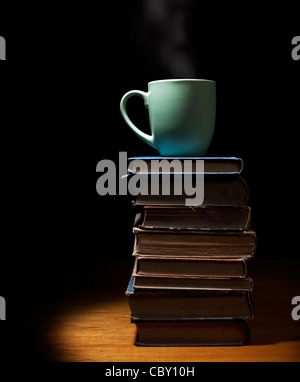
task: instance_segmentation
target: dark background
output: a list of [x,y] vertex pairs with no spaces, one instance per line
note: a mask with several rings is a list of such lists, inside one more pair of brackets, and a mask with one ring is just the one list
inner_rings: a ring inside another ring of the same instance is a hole
[[[7,61],[0,64],[2,210],[3,244],[1,267],[0,294],[7,299],[7,321],[1,324],[1,336],[5,335],[9,343],[20,344],[29,359],[38,359],[31,333],[38,324],[35,312],[41,304],[47,305],[47,300],[59,296],[63,290],[74,291],[97,282],[90,279],[90,270],[101,266],[102,259],[131,259],[133,236],[131,232],[135,212],[130,196],[98,196],[92,174],[99,160],[110,159],[117,163],[119,151],[126,151],[129,156],[158,154],[133,134],[123,120],[119,110],[120,99],[128,90],[137,89],[146,91],[148,81],[171,78],[203,78],[215,80],[217,84],[217,118],[215,132],[208,156],[231,155],[243,157],[245,163],[244,176],[249,185],[253,227],[258,237],[257,258],[283,258],[297,257],[298,175],[298,153],[300,61],[293,61],[291,39],[299,33],[295,2],[253,4],[237,2],[230,4],[189,0],[183,1],[102,1],[99,7],[79,5],[64,9],[59,5],[40,7],[20,6],[16,10],[0,6],[0,35],[7,39]],[[140,99],[132,99],[128,105],[129,113],[139,126],[149,129],[146,112]],[[105,274],[113,269],[104,269]]]

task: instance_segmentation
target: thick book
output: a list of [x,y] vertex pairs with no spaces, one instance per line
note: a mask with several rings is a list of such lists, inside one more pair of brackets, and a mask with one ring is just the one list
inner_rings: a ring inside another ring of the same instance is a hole
[[138,259],[136,259],[132,275],[134,276],[133,285],[134,289],[157,289],[188,290],[222,290],[226,291],[237,290],[252,291],[253,287],[253,282],[251,278],[246,277],[242,278],[220,277],[206,277],[195,275],[167,275],[153,274],[147,275],[139,273],[138,268]]
[[132,276],[126,292],[132,317],[137,319],[158,320],[170,320],[179,319],[183,320],[222,319],[252,319],[254,316],[254,308],[252,300],[252,293],[247,291],[214,291],[192,290],[148,290],[138,291],[133,288],[134,277]]
[[[197,165],[196,167],[197,160],[204,160],[204,174],[217,174],[221,175],[228,174],[239,174],[242,172],[244,165],[242,158],[232,157],[234,156],[220,157],[172,157],[150,156],[144,157],[135,157],[129,158],[128,171],[129,174],[144,173],[150,174],[155,173],[184,173],[186,170],[185,161],[191,162],[191,173],[197,173]],[[142,171],[145,169],[146,167],[146,171]]]
[[133,319],[132,322],[136,325],[137,333],[135,345],[140,346],[159,346],[163,347],[172,346],[240,346],[250,344],[250,329],[244,320],[222,320],[188,321],[146,321]]
[[209,206],[196,207],[174,206],[145,206],[144,209],[143,219],[139,227],[146,229],[173,229],[178,230],[182,229],[199,230],[245,230],[249,229],[251,222],[251,208],[248,206],[241,207]]
[[[204,199],[202,205],[215,206],[247,206],[249,198],[249,189],[247,183],[243,177],[239,175],[204,175]],[[145,195],[138,193],[133,203],[136,205],[142,205],[147,206],[151,205],[166,206],[186,206],[186,199],[194,198],[193,194],[188,196],[185,192],[184,182],[182,179],[176,180],[171,175],[169,180],[170,184],[168,195],[164,195],[162,187],[162,179],[157,179],[153,180],[146,175],[147,179],[142,176],[140,182],[146,181],[147,189],[147,195]],[[175,182],[179,182],[181,186],[181,195],[176,195],[175,188]],[[156,187],[158,191],[156,196],[152,191],[152,182],[157,182]],[[193,177],[192,182],[192,186],[195,190],[198,184]]]
[[135,261],[136,263],[136,273],[139,275],[152,276],[150,275],[165,276],[174,276],[178,275],[183,276],[193,276],[219,278],[244,278],[247,273],[247,268],[246,261],[241,258],[234,258],[230,259],[226,258],[218,258],[220,259],[212,258],[211,259],[205,258],[190,258],[155,256],[137,256]]
[[133,287],[140,290],[148,289],[167,290],[167,289],[174,290],[207,290],[230,291],[252,291],[253,287],[253,282],[251,278],[206,278],[194,276],[161,276],[155,275],[149,276],[133,274],[134,278]]
[[256,249],[256,235],[253,230],[239,231],[196,231],[188,230],[184,231],[170,230],[142,229],[134,226],[133,231],[135,235],[135,239],[133,255],[139,255],[181,257],[223,258],[240,258],[249,259],[253,257]]

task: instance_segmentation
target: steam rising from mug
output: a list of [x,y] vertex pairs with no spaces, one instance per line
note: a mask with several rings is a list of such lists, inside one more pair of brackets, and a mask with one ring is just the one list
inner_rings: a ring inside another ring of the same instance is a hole
[[[122,98],[120,105],[121,114],[128,125],[133,131],[138,136],[152,147],[158,150],[161,156],[204,156],[208,149],[214,133],[216,110],[216,84],[214,81],[201,79],[176,79],[170,80],[153,81],[148,83],[148,92],[133,90],[126,93]],[[132,122],[127,114],[126,108],[127,102],[132,96],[139,96],[144,99],[145,107],[148,108],[151,132],[151,136],[139,130]]]
[[197,11],[197,6],[203,5],[201,0],[140,0],[142,7],[142,11],[139,18],[140,26],[139,32],[140,36],[140,43],[136,50],[143,52],[143,56],[146,57],[147,64],[151,66],[151,73],[156,72],[160,78],[197,78],[203,70],[203,58],[200,67],[200,62],[196,63],[194,57],[194,51],[197,51],[201,42],[200,36],[197,32],[197,42],[193,42],[194,40],[195,27],[197,23],[193,17]]

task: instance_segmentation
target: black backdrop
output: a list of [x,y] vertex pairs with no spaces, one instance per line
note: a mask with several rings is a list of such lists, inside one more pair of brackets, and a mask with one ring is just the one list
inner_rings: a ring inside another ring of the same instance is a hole
[[[296,21],[297,14],[294,2],[275,5],[271,2],[260,4],[238,2],[234,4],[198,1],[127,1],[103,1],[99,7],[74,5],[67,10],[55,5],[38,9],[27,5],[22,8],[8,10],[1,5],[0,33],[7,41],[7,62],[1,62],[1,104],[3,220],[4,224],[3,235],[4,249],[1,269],[0,294],[7,299],[7,328],[16,327],[23,333],[30,324],[23,320],[28,308],[67,285],[70,290],[81,282],[90,269],[98,266],[101,259],[131,259],[133,236],[131,232],[134,214],[130,196],[99,196],[94,190],[99,173],[92,181],[92,173],[100,159],[110,159],[117,163],[119,152],[124,150],[129,156],[156,155],[155,151],[133,135],[121,117],[119,103],[123,93],[133,89],[146,90],[148,81],[170,78],[208,78],[217,82],[217,117],[215,133],[208,155],[233,155],[242,157],[245,163],[244,176],[249,185],[253,220],[252,225],[258,236],[257,258],[297,257],[298,175],[298,151],[300,63],[291,58],[291,39],[299,33]],[[141,100],[131,100],[128,107],[134,121],[149,129],[145,110]]]

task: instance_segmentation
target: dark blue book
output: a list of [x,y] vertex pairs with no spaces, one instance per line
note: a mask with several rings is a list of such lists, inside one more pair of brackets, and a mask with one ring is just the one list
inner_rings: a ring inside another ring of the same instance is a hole
[[189,173],[197,174],[198,170],[197,165],[197,161],[204,161],[204,174],[211,175],[223,175],[227,174],[230,175],[239,174],[243,171],[244,163],[241,158],[231,156],[223,157],[173,157],[151,156],[142,156],[138,157],[132,157],[128,159],[128,173],[131,174],[142,173],[153,174],[171,173],[169,174],[180,173],[182,174]]

